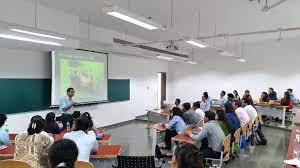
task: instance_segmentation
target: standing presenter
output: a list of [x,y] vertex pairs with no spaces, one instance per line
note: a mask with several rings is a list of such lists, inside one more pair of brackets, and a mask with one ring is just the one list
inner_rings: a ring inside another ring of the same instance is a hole
[[61,115],[61,119],[63,126],[64,129],[67,128],[68,123],[69,123],[69,127],[73,127],[72,126],[73,121],[72,123],[73,118],[72,115],[74,111],[74,105],[77,104],[73,101],[72,97],[75,95],[75,91],[74,88],[68,88],[67,91],[67,95],[64,97],[60,99],[59,111],[62,116]]

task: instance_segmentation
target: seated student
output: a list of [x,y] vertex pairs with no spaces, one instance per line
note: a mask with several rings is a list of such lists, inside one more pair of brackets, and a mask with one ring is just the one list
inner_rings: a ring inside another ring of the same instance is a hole
[[228,93],[227,96],[227,102],[225,103],[232,103],[235,99],[234,94],[230,93]]
[[[239,120],[242,127],[246,124],[247,124],[248,121],[250,121],[250,118],[247,112],[243,107],[242,109],[242,104],[241,102],[236,100],[236,101],[233,102],[233,106],[235,110],[235,112]],[[250,101],[251,102],[250,100],[246,100],[246,101]]]
[[232,123],[230,121],[226,115],[225,111],[221,110],[217,110],[216,112],[217,120],[219,124],[225,135],[226,136],[230,134],[233,136],[235,131],[234,130]]
[[220,96],[220,98],[217,103],[221,105],[225,104],[227,101],[226,96],[225,98],[226,92],[224,91],[225,90],[221,91]]
[[180,108],[176,107],[173,107],[171,111],[172,111],[172,118],[168,124],[164,124],[164,125],[167,129],[165,133],[165,139],[166,149],[171,150],[171,138],[179,134],[185,133],[184,132],[186,125],[184,121],[183,120],[182,112],[181,112]]
[[236,89],[235,91],[234,89],[233,93],[234,97],[234,100],[240,100],[240,97]]
[[80,111],[74,111],[72,115],[73,119],[72,128],[71,129],[72,131],[75,130],[76,120],[80,118],[81,116],[81,115]]
[[91,128],[91,131],[97,132],[97,128],[95,124],[96,123],[94,118],[91,117],[90,113],[86,112],[84,112],[81,117],[84,118],[84,117],[92,121],[93,125]]
[[183,114],[183,118],[186,124],[188,125],[192,124],[196,124],[200,121],[200,117],[196,112],[191,109],[191,107],[190,103],[184,103],[183,106],[183,111],[182,109]]
[[82,117],[76,121],[76,127],[75,131],[69,132],[71,133],[66,133],[63,138],[65,139],[69,139],[75,142],[78,148],[79,152],[79,154],[77,160],[89,162],[90,154],[92,152],[97,152],[98,148],[98,144],[97,142],[95,133],[92,131],[88,131],[92,128],[93,124],[92,121],[84,117]]
[[198,102],[194,102],[192,108],[200,117],[200,120],[203,120],[204,118],[205,113],[204,112],[200,107],[200,103],[197,101]]
[[203,161],[203,156],[201,152],[193,145],[189,143],[185,142],[180,142],[182,143],[178,144],[174,152],[171,163],[171,168],[204,168]]
[[204,97],[206,95],[207,96],[207,100],[211,102],[212,99],[211,98],[208,94],[208,92],[204,92],[203,95]]
[[224,105],[225,109],[226,115],[231,122],[232,126],[233,126],[234,130],[235,131],[240,128],[240,123],[238,118],[234,110],[232,103],[227,103]]
[[285,110],[289,111],[288,110],[293,108],[292,101],[290,97],[290,96],[289,92],[284,92],[284,96],[281,100],[281,106],[288,106],[290,107]]
[[45,121],[40,117],[36,117],[31,120],[31,121],[28,128],[26,133],[22,133],[16,136],[15,143],[15,151],[14,160],[18,160],[23,161],[31,165],[31,167],[36,168],[41,168],[46,167],[41,162],[42,155],[44,151],[50,147],[53,142],[53,138],[52,140],[48,135],[46,135],[41,131],[43,130],[45,125]]
[[274,90],[273,88],[269,88],[269,94],[268,95],[270,100],[277,100],[277,94]]
[[76,145],[73,141],[67,139],[63,139],[53,143],[53,144],[49,150],[48,157],[48,162],[49,168],[74,168],[78,155],[78,149]]
[[245,102],[246,100],[254,102],[253,101],[251,94],[250,96],[250,91],[249,90],[245,90],[245,92],[243,96],[242,101]]
[[175,101],[175,106],[173,107],[179,107],[181,102],[181,101],[178,97]]
[[200,103],[200,109],[202,109],[205,113],[205,111],[209,111],[210,110],[210,106],[211,104],[209,100],[208,99],[208,95],[203,95],[202,97],[202,101]]
[[287,90],[287,91],[290,95],[290,97],[293,103],[298,103],[299,99],[298,101],[297,96],[294,95],[296,94],[294,94],[292,89],[290,88],[288,89]]
[[203,153],[204,157],[205,158],[220,158],[220,156],[222,148],[222,141],[224,140],[225,136],[224,132],[222,130],[217,121],[215,121],[215,113],[214,113],[210,111],[206,111],[205,114],[204,121],[205,123],[202,129],[197,135],[190,132],[186,132],[186,135],[190,136],[193,140],[195,140],[199,142],[205,138],[207,138],[208,144],[208,146],[203,146],[203,144],[202,143],[201,147],[200,151]]
[[253,105],[254,104],[250,101],[245,101],[245,105],[246,105],[244,108],[248,114],[250,119],[252,122],[253,124],[255,120],[255,118],[256,118],[258,114],[257,111]]
[[268,103],[269,101],[270,100],[268,95],[267,92],[262,92],[261,96],[259,100],[260,103]]
[[6,115],[1,113],[0,114],[0,146],[3,145],[11,144],[10,143],[9,133],[4,130],[3,127],[7,119]]
[[60,128],[56,122],[55,117],[55,113],[53,112],[51,112],[47,114],[46,117],[45,126],[44,131],[48,133],[56,134],[60,134],[61,131]]

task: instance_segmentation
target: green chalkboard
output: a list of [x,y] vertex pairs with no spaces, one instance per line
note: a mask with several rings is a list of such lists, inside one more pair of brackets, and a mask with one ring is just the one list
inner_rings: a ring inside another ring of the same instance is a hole
[[108,98],[109,102],[124,101],[130,100],[130,80],[128,79],[109,79],[108,82]]
[[1,95],[0,98],[0,112],[3,113],[8,114],[22,112],[41,110],[48,109],[51,103],[51,79],[0,79],[0,91]]
[[[51,102],[51,79],[6,79],[0,78],[0,113],[10,114],[23,112],[43,110],[49,109]],[[125,101],[130,99],[130,79],[108,79],[108,98],[109,102]]]

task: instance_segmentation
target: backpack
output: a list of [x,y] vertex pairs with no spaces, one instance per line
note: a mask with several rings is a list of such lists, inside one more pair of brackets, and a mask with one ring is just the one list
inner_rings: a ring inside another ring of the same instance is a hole
[[258,129],[255,131],[256,143],[258,145],[267,145],[267,140],[264,135],[260,129]]

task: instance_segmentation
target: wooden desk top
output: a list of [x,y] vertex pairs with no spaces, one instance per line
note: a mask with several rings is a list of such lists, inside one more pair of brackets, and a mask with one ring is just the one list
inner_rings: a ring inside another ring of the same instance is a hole
[[13,158],[14,156],[15,150],[15,146],[13,144],[9,144],[5,146],[9,147],[3,150],[0,150],[0,157],[8,157]]
[[153,125],[150,127],[158,131],[166,131],[166,128],[164,127],[165,126],[160,123],[158,123]]
[[9,134],[10,141],[13,142],[14,142],[17,135],[18,134]]
[[145,111],[156,113],[162,115],[168,116],[171,115],[170,110],[169,108],[165,109],[159,109],[147,110]]
[[102,145],[104,146],[99,146],[98,148],[98,152],[96,153],[92,153],[90,157],[93,158],[117,158],[118,155],[120,155],[122,149],[121,145]]
[[[286,157],[287,160],[293,159],[293,151],[296,146],[295,147],[294,140],[296,136],[296,130],[299,128],[293,128],[291,134],[289,144],[287,155],[287,159]],[[285,168],[295,168],[295,166],[289,165],[288,166],[286,163]],[[300,148],[300,144],[298,143],[297,147],[298,145]],[[300,129],[299,130],[300,132]]]
[[[122,147],[120,146],[122,145],[103,145],[98,147],[98,152],[96,153],[92,153],[90,157],[93,158],[115,158],[119,155],[120,155]],[[15,150],[15,146],[13,144],[9,144],[7,149],[1,150],[0,151],[0,157],[8,157],[13,158],[14,156]]]
[[173,141],[182,142],[187,142],[192,144],[196,144],[198,142],[192,139],[188,136],[184,134],[179,134],[181,135],[177,135],[173,137],[172,138]]

